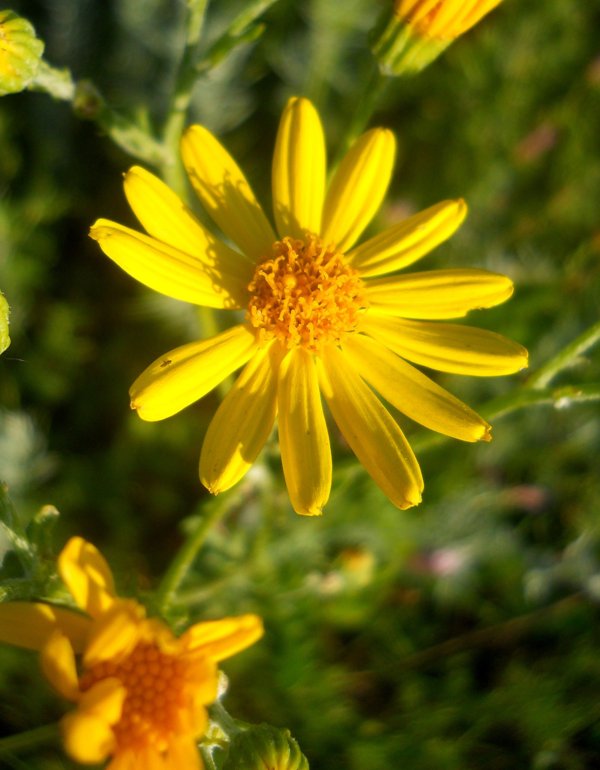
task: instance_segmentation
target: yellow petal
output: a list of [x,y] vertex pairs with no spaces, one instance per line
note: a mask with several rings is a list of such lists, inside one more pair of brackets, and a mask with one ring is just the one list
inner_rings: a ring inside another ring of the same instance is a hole
[[450,41],[469,29],[501,2],[501,0],[448,0],[444,3],[437,0],[426,0],[422,2],[415,0],[401,0],[396,6],[396,14],[402,18],[407,18],[409,24],[417,29],[419,34],[431,38],[437,38]]
[[131,652],[138,642],[143,632],[143,621],[145,614],[143,607],[133,600],[125,600],[117,599],[108,610],[94,620],[89,636],[83,659],[85,667],[89,668],[98,663],[109,660],[119,662]]
[[413,420],[437,432],[470,442],[481,440],[490,440],[490,425],[467,406],[377,341],[361,335],[354,335],[346,340],[344,353],[363,377],[391,404]]
[[51,636],[57,629],[67,636],[76,652],[82,652],[91,626],[91,620],[75,611],[42,603],[24,602],[8,602],[0,604],[0,642],[11,644],[16,646],[39,651],[45,646]]
[[180,639],[188,650],[192,650],[215,662],[219,662],[241,651],[260,639],[264,632],[262,621],[258,616],[251,614],[241,616],[225,618],[220,620],[198,623],[189,628]]
[[320,234],[326,175],[326,154],[323,130],[318,114],[308,99],[293,97],[288,102],[281,118],[274,152],[272,176],[274,214],[279,237],[289,236],[301,239],[307,230],[314,234]]
[[471,0],[470,7],[466,11],[464,17],[460,18],[461,33],[467,30],[473,26],[482,18],[498,5],[502,0]]
[[80,537],[73,537],[67,543],[61,552],[58,561],[58,569],[60,576],[78,605],[90,615],[95,616],[107,609],[112,602],[115,595],[115,589],[112,573],[105,559],[93,545]]
[[365,384],[350,364],[345,354],[330,345],[319,362],[319,371],[321,387],[335,421],[348,444],[366,470],[394,505],[402,510],[420,503],[423,481],[419,466],[413,452],[398,425],[379,400]]
[[198,259],[205,267],[227,275],[235,275],[244,272],[244,280],[247,284],[252,276],[253,266],[246,257],[233,250],[217,239],[201,224],[193,213],[181,199],[161,180],[141,167],[134,166],[125,174],[124,187],[129,204],[142,225],[150,236]]
[[197,654],[193,649],[187,652],[185,659],[187,664],[187,677],[192,705],[192,713],[190,717],[194,735],[199,735],[206,727],[206,711],[205,706],[211,704],[217,699],[219,687],[219,673],[216,662],[202,655],[202,650]]
[[453,324],[421,322],[367,315],[361,324],[361,329],[374,337],[403,357],[418,364],[441,371],[478,376],[497,376],[511,374],[527,367],[528,353],[522,346],[496,333],[478,328]]
[[199,751],[192,738],[186,736],[173,738],[170,742],[166,761],[168,770],[203,770],[204,766],[200,758]]
[[217,494],[229,488],[242,478],[254,462],[271,433],[276,415],[277,376],[282,355],[282,348],[277,344],[256,352],[217,410],[207,430],[202,449],[200,461],[200,479],[212,494]]
[[131,408],[136,410],[142,419],[150,421],[160,420],[175,414],[205,395],[234,371],[245,364],[256,349],[255,335],[243,325],[237,325],[210,339],[184,345],[157,359],[139,376],[130,388]]
[[247,297],[247,273],[241,260],[239,274],[223,272],[220,268],[218,256],[214,256],[214,266],[203,263],[197,258],[170,245],[108,220],[100,219],[91,227],[90,236],[98,242],[103,252],[131,276],[149,288],[176,299],[208,307],[233,309],[243,306]]
[[77,701],[79,697],[79,687],[74,650],[68,638],[57,629],[50,637],[42,649],[40,658],[42,670],[45,676],[56,691],[68,700]]
[[270,254],[275,235],[240,168],[216,138],[205,128],[195,124],[184,133],[181,144],[183,162],[195,190],[208,213],[224,233],[249,257],[254,261]]
[[118,723],[121,717],[124,703],[127,696],[127,690],[119,679],[115,677],[108,677],[97,682],[80,696],[79,710],[88,714],[92,714],[100,718],[109,725],[114,725]]
[[379,275],[397,271],[415,262],[451,236],[461,224],[467,213],[466,203],[460,199],[441,202],[391,227],[352,250],[347,256],[351,265],[360,272],[362,277]]
[[311,355],[302,348],[295,348],[288,353],[281,364],[278,392],[278,427],[282,464],[287,487],[292,505],[298,514],[319,515],[329,496],[331,484],[331,454],[328,434],[319,391],[315,364]]
[[144,770],[144,768],[139,766],[138,761],[138,755],[135,749],[120,749],[113,757],[112,761],[106,766],[105,770]]
[[392,172],[395,154],[395,138],[388,129],[375,128],[365,133],[354,144],[343,159],[331,182],[324,205],[322,241],[326,244],[334,243],[340,251],[345,251],[353,245],[367,226],[379,208],[387,190]]
[[116,742],[111,726],[96,715],[76,711],[65,716],[61,722],[61,728],[65,749],[68,755],[76,761],[85,764],[93,764],[102,762],[115,748]]
[[503,275],[476,269],[448,269],[409,274],[401,276],[387,277],[366,281],[366,292],[371,312],[414,319],[444,319],[461,317],[471,310],[492,307],[505,301],[513,294],[513,283],[509,278]]

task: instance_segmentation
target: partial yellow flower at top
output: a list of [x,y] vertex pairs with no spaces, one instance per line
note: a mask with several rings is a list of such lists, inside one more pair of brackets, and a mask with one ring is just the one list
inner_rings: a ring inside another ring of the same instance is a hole
[[499,4],[502,0],[396,0],[394,7],[396,15],[403,20],[422,36],[447,40],[452,40],[467,31]]
[[499,4],[503,0],[394,0],[393,14],[383,34],[374,47],[374,52],[384,73],[390,75],[404,75],[418,72],[440,55],[450,43],[472,27]]
[[18,92],[24,89],[37,73],[44,48],[43,42],[36,37],[32,25],[25,19],[18,16],[10,10],[1,10],[0,15],[0,96]]
[[217,663],[249,646],[262,635],[262,624],[258,616],[248,615],[195,624],[177,639],[161,620],[147,618],[143,607],[137,601],[116,597],[111,572],[105,560],[93,545],[76,536],[68,542],[59,557],[59,572],[78,606],[85,614],[60,606],[45,603],[15,602],[0,604],[0,641],[41,652],[42,671],[58,693],[76,704],[76,709],[63,718],[61,725],[65,750],[75,761],[93,765],[112,757],[106,770],[199,770],[203,767],[196,744],[208,725],[206,706],[216,700],[218,680]]
[[390,130],[378,128],[365,132],[348,151],[327,187],[325,141],[319,116],[308,99],[292,98],[283,112],[275,145],[272,180],[274,228],[267,218],[239,167],[217,139],[203,126],[191,126],[182,138],[183,161],[204,208],[233,246],[209,232],[174,193],[149,172],[135,166],[125,175],[125,194],[148,235],[107,220],[97,220],[90,233],[105,253],[130,274],[151,288],[183,301],[244,312],[243,320],[217,336],[182,346],[158,358],[130,387],[131,405],[144,420],[162,420],[194,402],[243,365],[242,373],[221,404],[207,430],[199,463],[202,482],[215,495],[238,482],[256,459],[277,420],[283,469],[292,505],[299,514],[319,514],[330,496],[332,459],[321,395],[345,439],[372,477],[394,504],[403,509],[420,503],[423,484],[418,462],[397,423],[373,391],[412,419],[436,431],[466,441],[490,440],[490,426],[479,416],[407,361],[442,371],[484,376],[509,374],[527,366],[527,354],[523,347],[492,332],[436,321],[464,316],[469,310],[497,305],[512,295],[512,282],[504,276],[477,269],[438,270],[399,276],[394,273],[421,258],[458,229],[467,211],[463,200],[443,201],[356,246],[385,196],[394,164],[395,140]]

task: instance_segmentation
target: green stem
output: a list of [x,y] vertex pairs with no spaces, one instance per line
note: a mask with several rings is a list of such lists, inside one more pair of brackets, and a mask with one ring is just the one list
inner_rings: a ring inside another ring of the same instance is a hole
[[0,738],[0,756],[32,748],[40,744],[53,742],[59,736],[58,725],[54,723],[9,736]]
[[197,63],[196,68],[198,74],[204,74],[218,65],[237,48],[242,45],[253,43],[261,36],[265,29],[265,23],[256,23],[258,18],[280,0],[255,0],[247,3],[245,7],[232,22],[227,29],[211,46]]
[[138,126],[105,105],[104,106],[96,121],[117,146],[133,157],[155,167],[161,167],[165,161],[165,149],[159,142]]
[[[557,409],[566,408],[577,403],[600,400],[600,383],[591,383],[582,385],[573,385],[556,388],[550,388],[535,390],[525,386],[508,395],[489,401],[478,410],[487,420],[493,420],[529,406],[550,405]],[[416,435],[411,441],[411,445],[416,452],[423,452],[441,445],[447,440],[446,436],[433,433]]]
[[161,169],[163,178],[172,188],[181,194],[185,189],[185,177],[179,158],[179,142],[184,126],[193,90],[197,77],[198,48],[200,43],[208,0],[188,0],[187,5],[186,30],[186,42],[176,76],[169,114],[165,124],[163,135],[167,155]]
[[225,735],[230,739],[244,730],[230,714],[226,710],[220,701],[216,700],[209,708],[209,713],[212,720],[217,723]]
[[527,388],[538,389],[544,388],[547,385],[564,369],[574,366],[579,358],[590,348],[600,341],[600,321],[588,329],[574,341],[568,345],[530,377],[527,383]]
[[156,599],[157,608],[160,614],[164,614],[172,604],[177,591],[192,566],[197,554],[207,538],[213,526],[241,501],[241,493],[236,489],[222,494],[207,505],[205,514],[179,551],[167,570],[158,588]]
[[534,390],[526,386],[518,390],[513,394],[488,401],[481,411],[487,419],[494,419],[529,406],[546,404],[551,405],[558,409],[566,408],[576,403],[600,400],[600,383],[589,383],[580,385],[571,385],[553,388]]
[[164,148],[156,139],[138,125],[116,112],[109,106],[93,83],[85,80],[76,82],[68,69],[57,69],[43,60],[39,71],[29,89],[46,93],[58,100],[70,102],[77,117],[95,122],[113,141],[118,146],[127,153],[138,159],[156,167],[163,164],[165,156]]
[[357,107],[351,119],[340,143],[338,152],[334,164],[335,168],[356,138],[364,131],[376,108],[380,97],[389,83],[389,78],[383,75],[377,65],[372,60],[369,64],[370,72],[362,78],[363,86],[361,93],[357,96]]
[[42,60],[35,78],[29,86],[29,89],[42,91],[59,100],[72,102],[75,96],[75,83],[68,69],[60,69],[53,67],[46,61]]

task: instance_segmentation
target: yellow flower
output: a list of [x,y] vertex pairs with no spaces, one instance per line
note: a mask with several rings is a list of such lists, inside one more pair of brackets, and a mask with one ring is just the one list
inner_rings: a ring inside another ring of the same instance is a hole
[[373,50],[384,73],[388,75],[401,75],[412,74],[421,70],[443,52],[453,40],[467,31],[498,5],[502,0],[395,0],[393,15],[380,39],[376,43]]
[[44,47],[43,42],[36,37],[33,27],[27,20],[20,17],[10,10],[1,10],[0,15],[0,96],[21,91],[26,87],[36,74],[39,67]]
[[[43,672],[58,693],[77,704],[75,710],[63,718],[61,725],[65,749],[72,758],[82,763],[99,763],[112,755],[108,770],[201,770],[202,765],[195,742],[205,731],[208,722],[206,706],[216,699],[218,678],[217,663],[249,646],[263,634],[259,617],[249,615],[195,624],[177,639],[160,620],[147,618],[143,607],[135,601],[116,597],[111,572],[105,560],[95,547],[77,536],[69,541],[59,557],[59,573],[84,614],[64,607],[42,603],[15,602],[0,604],[0,641],[40,651]],[[81,656],[78,666],[75,655]]]
[[151,288],[186,302],[246,312],[241,322],[210,339],[184,345],[158,358],[131,386],[131,405],[144,420],[159,420],[174,414],[203,396],[239,367],[246,366],[215,414],[204,440],[200,463],[201,482],[215,495],[236,483],[254,462],[277,420],[283,469],[293,508],[301,514],[319,514],[329,495],[332,471],[331,451],[322,403],[322,394],[344,438],[378,485],[398,508],[407,508],[420,502],[423,483],[418,463],[399,426],[371,388],[408,417],[436,431],[466,441],[489,440],[489,424],[407,361],[444,371],[486,376],[512,373],[526,366],[527,354],[522,347],[494,333],[469,327],[428,321],[464,316],[470,309],[494,306],[512,294],[512,281],[501,275],[474,269],[440,270],[403,276],[394,275],[451,236],[467,213],[463,200],[440,202],[357,246],[356,242],[379,208],[391,178],[396,143],[390,130],[377,128],[364,133],[349,150],[327,187],[324,135],[317,112],[307,99],[293,97],[283,112],[273,157],[274,230],[235,161],[205,127],[191,126],[182,138],[182,155],[189,177],[207,212],[233,246],[227,245],[203,227],[179,198],[157,178],[135,166],[125,176],[125,195],[148,235],[106,220],[97,221],[90,232],[105,253],[128,273]]
[[502,0],[396,0],[394,7],[395,14],[409,25],[421,36],[451,41],[472,27],[499,4]]

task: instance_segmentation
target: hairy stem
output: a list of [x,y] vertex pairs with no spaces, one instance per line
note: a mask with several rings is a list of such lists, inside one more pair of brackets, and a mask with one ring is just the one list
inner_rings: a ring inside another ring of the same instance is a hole
[[546,386],[562,371],[567,368],[574,366],[582,355],[600,340],[600,320],[588,329],[576,339],[562,350],[530,377],[527,383],[527,387],[534,389],[540,389]]
[[186,28],[186,41],[176,76],[169,113],[163,132],[163,139],[167,154],[161,169],[163,179],[181,195],[185,189],[185,178],[179,158],[178,144],[184,127],[193,89],[197,78],[196,66],[208,0],[188,0],[187,5]]
[[381,73],[380,68],[373,62],[369,62],[369,71],[362,79],[363,86],[356,99],[357,106],[351,118],[339,144],[339,149],[332,167],[337,167],[346,152],[358,136],[364,131],[376,108],[380,98],[388,84],[389,79]]
[[161,614],[165,613],[172,605],[179,587],[190,570],[199,551],[213,528],[230,510],[238,505],[242,498],[241,492],[237,489],[223,493],[208,503],[204,514],[175,557],[164,575],[157,592],[156,600],[157,608]]

